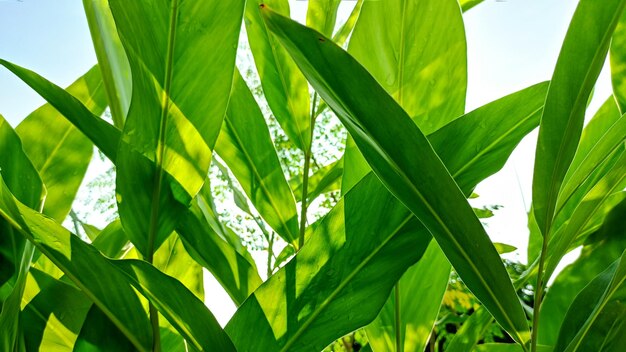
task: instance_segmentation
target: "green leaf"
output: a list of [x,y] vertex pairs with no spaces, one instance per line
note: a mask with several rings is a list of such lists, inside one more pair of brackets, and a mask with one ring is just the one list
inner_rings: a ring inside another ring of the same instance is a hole
[[[321,348],[346,333],[368,323],[375,318],[401,273],[420,258],[425,243],[410,251],[406,241],[423,241],[427,234],[421,225],[415,223],[413,216],[376,178],[371,172],[347,194],[332,211],[317,224],[312,225],[313,233],[307,243],[292,260],[266,281],[242,306],[227,326],[227,330],[239,350],[308,350],[307,340],[315,341]],[[453,136],[460,131],[474,129],[483,136],[458,147],[466,153],[449,153],[448,162],[470,170],[476,165],[488,164],[501,167],[516,144],[539,123],[539,114],[527,115],[543,103],[543,95],[534,95],[534,89],[548,89],[546,83],[514,94],[520,98],[532,92],[533,100],[504,98],[462,117],[455,123],[444,127],[439,134]],[[466,172],[457,180],[468,187],[464,191],[468,194],[485,175],[481,173]],[[510,114],[483,115],[483,113],[502,111],[507,104],[514,104],[525,102]],[[308,278],[295,293],[290,289],[294,283],[285,282],[286,278]],[[497,124],[502,135],[493,134],[490,130],[475,128],[481,123]],[[434,138],[433,145],[439,152],[447,149],[446,138]],[[245,332],[251,329],[259,330],[258,339],[251,340]],[[518,120],[530,120],[518,127]],[[351,299],[353,292],[358,292],[357,300]],[[404,265],[396,266],[398,261],[405,261]],[[371,204],[372,208],[361,206],[365,203]],[[470,143],[481,142],[477,147]],[[473,158],[476,151],[480,158]]]
[[[462,193],[425,137],[408,116],[358,63],[337,46],[317,33],[265,8],[262,12],[271,30],[276,33],[322,98],[331,106],[350,133],[376,174],[390,191],[395,195],[420,219],[433,235],[448,258],[467,285],[491,312],[499,323],[520,343],[527,341],[529,336],[526,318],[506,271],[495,249]],[[379,116],[387,116],[383,128]]]
[[[19,334],[20,305],[24,291],[27,277],[34,251],[32,244],[24,241],[22,237],[13,230],[11,224],[0,218],[0,262],[3,268],[0,285],[9,285],[8,296],[1,299],[2,304],[0,312],[0,346],[2,350],[10,351],[18,349],[18,345],[21,338]],[[40,209],[46,192],[42,181],[37,171],[22,148],[22,144],[17,134],[1,114],[0,117],[0,178],[7,178],[7,187],[16,192],[17,196],[31,208]]]
[[[43,209],[43,213],[60,222],[64,220],[70,211],[72,203],[85,174],[93,153],[93,144],[80,131],[69,122],[50,104],[46,104],[34,111],[21,122],[16,129],[24,145],[24,149],[38,171],[48,191]],[[75,97],[92,113],[97,116],[102,114],[107,104],[101,78],[98,67],[96,65],[67,88],[67,92]]]
[[230,94],[238,39],[243,9],[243,2],[232,4],[217,0],[197,2],[169,1],[127,1],[115,0],[110,3],[120,38],[128,56],[132,74],[133,86],[131,105],[122,136],[127,143],[120,143],[116,163],[116,196],[121,220],[127,235],[140,252],[149,258],[175,227],[178,218],[186,209],[201,187],[208,172],[212,150],[219,132]]
[[218,154],[228,165],[261,217],[287,242],[294,244],[298,242],[298,221],[296,205],[293,195],[284,175],[264,117],[253,96],[239,72],[236,70],[230,102],[224,123],[216,144],[215,149]]
[[589,244],[584,246],[579,258],[560,272],[550,287],[542,304],[540,320],[540,327],[538,341],[543,344],[554,345],[568,309],[576,296],[584,287],[613,262],[618,259],[626,248],[626,225],[622,219],[626,213],[626,201],[622,201],[619,205],[613,208],[600,229],[589,237]]
[[231,245],[217,235],[207,223],[199,205],[193,203],[188,212],[183,215],[177,230],[187,250],[192,258],[210,271],[225,289],[236,304],[239,305],[263,282],[259,276],[254,262],[238,253]]
[[164,274],[146,262],[135,260],[111,260],[103,256],[94,248],[66,230],[52,220],[30,209],[17,201],[2,182],[0,190],[0,215],[6,219],[56,265],[90,298],[139,350],[147,351],[152,344],[151,332],[146,313],[133,289],[136,289],[150,301],[182,335],[192,347],[201,350],[234,351],[232,344],[206,306],[178,281]]
[[613,90],[613,94],[622,114],[626,113],[626,14],[622,14],[618,24],[612,36],[610,50],[610,59],[611,77]]
[[[26,348],[29,351],[43,351],[52,350],[56,348],[68,351],[72,350],[88,313],[93,304],[91,300],[77,288],[66,282],[54,279],[46,273],[33,268],[30,273],[24,299],[27,303],[22,312],[21,316]],[[32,292],[32,298],[26,296]]]
[[[421,226],[390,193],[380,191],[383,187],[372,173],[351,190],[315,228],[306,245],[283,267],[253,293],[237,311],[225,329],[239,351],[289,351],[320,350],[337,338],[371,321],[387,298],[392,285],[399,279],[403,271],[421,256],[431,238]],[[350,206],[367,202],[373,206],[366,208]],[[252,328],[256,333],[254,339],[250,339],[249,332]]]
[[[308,195],[309,203],[321,194],[337,190],[341,188],[341,179],[343,174],[344,166],[343,158],[322,167],[309,177],[308,182]],[[294,190],[294,195],[297,201],[302,201],[302,177],[294,177],[289,181],[290,187]]]
[[578,146],[588,99],[605,60],[611,37],[626,4],[626,0],[612,0],[600,2],[592,0],[582,0],[577,7],[569,28],[559,56],[548,93],[539,131],[533,179],[533,207],[537,223],[544,237],[548,240],[557,202],[557,198],[565,176]]
[[594,221],[601,220],[610,209],[624,198],[626,194],[623,190],[626,186],[626,173],[623,166],[626,165],[626,149],[622,148],[622,151],[609,160],[608,171],[584,196],[574,209],[568,212],[569,216],[569,221],[563,220],[563,224],[548,244],[547,250],[549,255],[546,260],[546,266],[545,273],[546,277],[550,277],[556,268],[561,258],[572,247],[575,240],[586,232],[585,231]]
[[376,319],[369,325],[365,329],[367,333],[368,340],[374,351],[395,351],[395,305],[399,304],[400,311],[401,341],[404,351],[423,351],[426,347],[439,311],[444,294],[448,285],[451,267],[445,256],[434,241],[432,241],[421,259],[404,273],[394,290],[400,287],[400,298],[399,303],[395,300],[395,294],[392,293]]
[[175,278],[179,281],[201,301],[204,301],[205,297],[203,275],[202,267],[191,257],[178,234],[172,234],[155,253],[154,258],[154,266],[164,273]]
[[74,345],[73,351],[79,352],[84,352],[91,351],[95,352],[100,351],[130,351],[134,349],[132,344],[117,328],[110,320],[96,305],[92,305],[83,324],[78,337]]
[[348,51],[402,107],[425,135],[437,130],[464,113],[467,80],[467,61],[465,33],[462,16],[458,4],[455,0],[424,0],[420,1],[401,0],[365,1],[351,37]]
[[128,243],[128,238],[124,232],[123,228],[119,219],[117,219],[106,226],[98,235],[91,244],[106,256],[112,258],[119,258],[123,255],[124,249]]
[[123,128],[130,104],[132,87],[131,84],[131,73],[129,63],[120,40],[109,5],[109,0],[83,0],[83,5],[92,40],[99,65],[110,108],[111,116],[115,125],[119,128]]
[[572,303],[566,315],[557,340],[555,351],[600,351],[601,347],[611,342],[604,339],[610,335],[611,330],[616,323],[621,323],[626,317],[626,305],[622,302],[626,296],[624,281],[626,280],[626,255],[622,254],[621,258],[612,263],[609,267],[593,279],[576,297]]
[[[464,113],[465,99],[467,83],[467,66],[465,32],[461,13],[458,3],[454,0],[434,0],[416,1],[394,0],[392,1],[367,1],[363,6],[349,44],[349,53],[354,56],[407,113],[424,134],[430,134]],[[347,191],[351,186],[369,171],[370,167],[349,138],[346,150],[347,167],[343,179],[343,192]]]
[[328,37],[332,36],[335,25],[338,10],[341,0],[319,0],[317,1],[309,1],[307,11],[306,24],[307,26],[316,30]]
[[[308,149],[311,143],[311,131],[309,111],[310,100],[307,81],[284,49],[270,33],[260,14],[259,9],[260,0],[251,0],[246,2],[245,23],[248,40],[259,76],[265,97],[275,117],[286,134],[295,145],[302,150]],[[263,2],[285,16],[289,16],[289,4],[287,0],[268,0]]]
[[0,59],[0,64],[4,66],[17,76],[45,99],[52,106],[56,109],[68,120],[85,135],[111,160],[116,160],[117,156],[117,147],[120,141],[120,131],[95,115],[79,100],[61,88],[50,82],[36,73],[2,59]]

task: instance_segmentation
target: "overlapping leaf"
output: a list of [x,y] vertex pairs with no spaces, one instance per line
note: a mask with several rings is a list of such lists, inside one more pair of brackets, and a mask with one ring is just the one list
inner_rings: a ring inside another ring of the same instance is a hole
[[311,143],[309,95],[308,85],[304,77],[293,61],[269,31],[259,12],[259,4],[264,3],[284,15],[289,16],[290,11],[288,0],[271,0],[265,1],[251,0],[246,2],[245,19],[246,32],[255,63],[261,82],[265,97],[274,115],[290,140],[300,149],[304,150],[308,149]]
[[[496,251],[462,193],[425,137],[408,116],[359,64],[341,49],[318,33],[285,18],[264,7],[263,15],[271,30],[277,35],[321,96],[333,109],[351,134],[359,148],[376,174],[390,191],[400,199],[420,220],[429,230],[464,281],[495,317],[498,322],[520,343],[526,342],[529,336],[526,319],[512,285]],[[380,120],[380,116],[385,116],[384,125]]]
[[[46,104],[30,114],[17,126],[16,131],[23,143],[25,151],[41,176],[47,190],[46,202],[42,212],[60,222],[64,220],[70,210],[71,206],[91,159],[93,151],[93,144],[75,127],[68,121],[50,104]],[[97,116],[102,114],[107,105],[105,93],[98,66],[95,66],[67,88],[67,92],[77,98],[92,113]]]
[[[227,330],[239,350],[306,350],[310,341],[321,348],[346,332],[352,331],[375,318],[399,275],[420,257],[425,244],[407,251],[407,241],[423,240],[428,235],[423,227],[414,225],[413,215],[386,191],[371,172],[340,201],[338,205],[318,224],[313,225],[313,233],[307,243],[296,256],[265,283],[247,300],[229,323]],[[492,172],[503,166],[509,154],[522,137],[539,124],[540,109],[548,84],[541,84],[495,102],[460,118],[437,133],[440,137],[431,136],[435,149],[440,152],[447,148],[447,139],[442,136],[453,136],[465,130],[477,130],[481,137],[461,145],[459,152],[447,154],[447,162],[472,170],[474,164],[493,165]],[[475,172],[465,172],[458,180],[460,184],[467,185],[466,194],[487,174]],[[497,134],[475,129],[481,122],[500,126]],[[242,332],[253,328],[259,330],[259,339],[252,341]],[[511,116],[495,113],[508,110],[507,105],[518,106]],[[329,330],[323,322],[330,321],[337,330]],[[401,247],[390,259],[389,252]],[[477,159],[473,157],[476,151],[482,156]],[[356,222],[352,225],[351,217],[357,217]],[[402,266],[396,266],[396,262],[404,262]],[[481,142],[479,146],[472,145],[477,141]],[[357,293],[356,301],[351,296]],[[365,201],[368,207],[361,206]]]
[[298,223],[296,206],[293,195],[284,175],[266,123],[261,111],[252,94],[240,74],[236,70],[229,106],[223,126],[215,147],[216,151],[228,165],[256,209],[266,222],[287,242],[294,244],[298,242]]
[[216,0],[199,2],[171,1],[109,1],[119,35],[128,57],[132,73],[133,89],[131,104],[122,137],[127,143],[120,143],[116,162],[116,196],[121,219],[128,236],[142,254],[149,256],[175,228],[178,216],[183,213],[201,187],[208,171],[212,149],[220,129],[230,94],[238,38],[243,10],[243,2],[228,3]]
[[582,0],[577,7],[566,36],[552,79],[546,102],[538,137],[533,180],[533,207],[536,220],[544,238],[548,239],[557,203],[557,198],[567,171],[574,157],[582,130],[584,117],[588,99],[605,60],[611,37],[626,4],[625,0],[613,0],[600,3],[592,0]]
[[134,260],[110,260],[103,256],[94,248],[49,219],[18,202],[3,184],[0,190],[0,215],[7,220],[52,261],[90,298],[139,350],[149,350],[152,345],[151,333],[146,314],[134,290],[135,289],[148,298],[191,345],[198,350],[211,350],[215,348],[222,351],[234,350],[230,341],[213,316],[200,301],[178,281],[164,274],[145,262]]

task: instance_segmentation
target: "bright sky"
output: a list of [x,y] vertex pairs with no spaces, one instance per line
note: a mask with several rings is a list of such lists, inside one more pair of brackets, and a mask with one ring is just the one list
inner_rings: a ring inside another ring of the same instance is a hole
[[[550,78],[566,31],[577,2],[573,0],[487,0],[464,15],[468,45],[469,83],[467,102],[468,111],[505,95]],[[87,71],[96,61],[81,2],[76,0],[0,0],[0,57],[33,70],[61,86],[66,86]],[[525,263],[527,238],[526,211],[530,204],[533,162],[536,137],[536,131],[524,140],[501,172],[480,184],[476,191],[480,196],[478,204],[498,204],[503,206],[488,223],[488,230],[494,241],[512,244],[520,249],[512,257]],[[29,113],[44,103],[43,99],[5,69],[0,69],[0,112],[14,127]],[[208,305],[223,325],[235,310],[226,295],[213,282],[207,290]],[[590,109],[594,112],[611,93],[609,74],[606,68],[602,73]],[[290,0],[294,17],[304,20],[307,2]],[[340,17],[345,18],[354,1],[345,0]],[[261,272],[265,272],[264,263],[259,263]]]

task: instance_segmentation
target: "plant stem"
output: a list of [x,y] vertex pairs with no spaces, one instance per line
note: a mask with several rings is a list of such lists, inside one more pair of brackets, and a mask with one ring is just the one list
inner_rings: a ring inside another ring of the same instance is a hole
[[271,264],[272,258],[273,250],[274,232],[272,231],[269,235],[267,239],[268,241],[268,247],[267,252],[268,250],[267,263],[267,278],[269,278],[272,274],[272,262]]
[[310,117],[310,144],[306,149],[304,155],[304,168],[303,173],[302,196],[301,209],[300,228],[298,248],[302,248],[304,244],[305,238],[306,222],[307,218],[308,184],[310,164],[311,159],[314,130],[314,125],[316,116],[315,113],[318,95],[314,93]]
[[398,281],[395,286],[394,289],[395,302],[394,306],[395,314],[395,338],[396,352],[403,352],[403,346],[401,338],[401,317],[400,294],[400,286]]
[[538,268],[536,286],[535,295],[533,305],[533,317],[532,321],[531,342],[531,352],[537,352],[537,342],[539,322],[540,308],[542,302],[542,298],[544,286],[544,265],[547,248],[548,239],[547,236],[547,231],[546,231],[543,239]]

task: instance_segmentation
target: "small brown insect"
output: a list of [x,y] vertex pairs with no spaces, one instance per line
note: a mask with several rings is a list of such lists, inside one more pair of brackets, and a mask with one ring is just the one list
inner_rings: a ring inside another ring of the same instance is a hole
[[321,42],[325,42],[326,41],[323,37],[319,37],[318,40]]
[[267,6],[263,3],[262,3],[258,6],[262,9],[263,9]]

